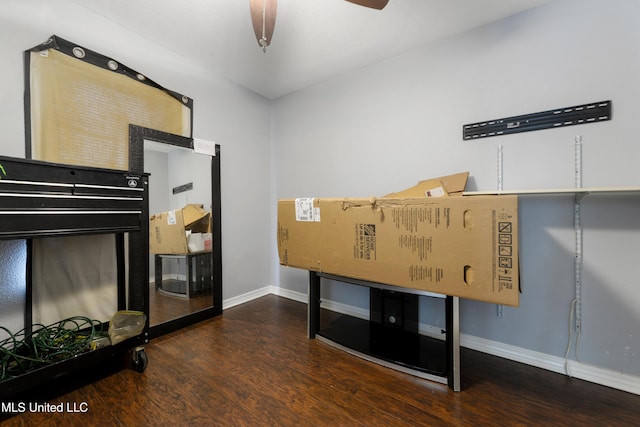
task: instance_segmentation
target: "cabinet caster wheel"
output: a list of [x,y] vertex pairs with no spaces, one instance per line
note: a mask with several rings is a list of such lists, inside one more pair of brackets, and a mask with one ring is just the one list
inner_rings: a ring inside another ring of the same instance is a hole
[[134,370],[141,373],[144,372],[148,364],[148,359],[144,347],[138,347],[133,350],[132,355],[132,365]]

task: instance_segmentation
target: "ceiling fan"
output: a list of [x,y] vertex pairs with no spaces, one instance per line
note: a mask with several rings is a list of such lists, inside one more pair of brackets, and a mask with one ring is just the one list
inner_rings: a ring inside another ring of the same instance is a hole
[[[266,53],[266,47],[270,45],[271,40],[275,24],[277,0],[250,0],[251,17],[256,38],[259,45]],[[358,5],[380,10],[386,6],[389,0],[345,0]]]

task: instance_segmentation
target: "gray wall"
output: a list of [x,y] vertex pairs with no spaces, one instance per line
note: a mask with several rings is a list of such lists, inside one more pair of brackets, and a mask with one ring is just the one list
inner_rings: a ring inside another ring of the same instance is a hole
[[[504,145],[504,189],[574,187],[574,139],[580,133],[583,143],[583,186],[640,185],[636,167],[640,152],[635,129],[638,111],[640,63],[640,2],[633,0],[560,0],[516,16],[327,81],[277,100],[273,107],[274,178],[277,197],[361,197],[378,196],[414,185],[419,180],[466,170],[471,171],[470,189],[487,190],[497,189],[497,146]],[[568,343],[570,307],[574,294],[574,256],[573,201],[571,196],[523,197],[520,203],[521,281],[522,291],[520,308],[505,307],[500,318],[495,305],[465,300],[461,304],[462,333],[562,358]],[[584,265],[582,296],[582,333],[578,350],[580,362],[627,374],[640,375],[640,295],[634,270],[640,244],[640,196],[591,196],[583,201]],[[605,100],[613,100],[613,121],[471,141],[462,141],[462,124]],[[307,274],[303,271],[279,267],[274,272],[274,281],[286,289],[306,293]],[[323,298],[365,308],[368,294],[333,285]],[[431,325],[439,321],[426,313],[421,321]]]

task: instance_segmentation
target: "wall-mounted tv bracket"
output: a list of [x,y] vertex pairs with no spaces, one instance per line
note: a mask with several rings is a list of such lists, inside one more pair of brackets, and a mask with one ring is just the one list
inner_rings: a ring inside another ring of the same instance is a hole
[[173,195],[178,194],[187,191],[193,190],[193,182],[190,182],[173,188],[172,191]]
[[607,101],[593,103],[551,110],[535,113],[499,119],[463,125],[463,140],[469,140],[502,135],[560,127],[605,121],[611,119],[612,113],[612,101]]

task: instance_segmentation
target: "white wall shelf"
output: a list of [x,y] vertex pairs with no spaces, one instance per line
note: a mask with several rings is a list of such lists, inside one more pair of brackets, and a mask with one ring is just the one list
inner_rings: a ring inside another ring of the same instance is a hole
[[640,193],[640,186],[624,186],[620,187],[592,187],[570,188],[544,189],[509,190],[474,191],[467,191],[463,192],[463,196],[492,195],[532,195],[577,194],[587,195],[588,194],[601,194],[624,193]]

